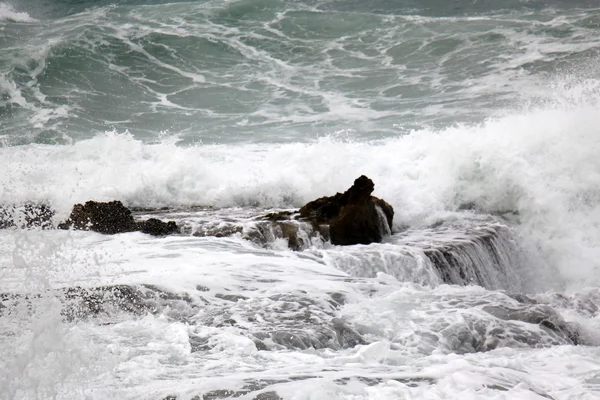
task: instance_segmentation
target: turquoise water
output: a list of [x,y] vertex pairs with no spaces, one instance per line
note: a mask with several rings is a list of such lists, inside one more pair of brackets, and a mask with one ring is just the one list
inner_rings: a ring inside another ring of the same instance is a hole
[[[1,142],[5,145],[33,143],[67,144],[107,131],[127,132],[147,143],[174,136],[182,145],[251,142],[303,142],[330,135],[362,140],[394,137],[426,127],[443,128],[457,123],[471,124],[552,99],[552,84],[568,75],[575,81],[597,76],[598,49],[600,45],[598,9],[590,2],[497,2],[400,2],[304,1],[286,2],[270,0],[237,1],[153,2],[36,2],[2,3],[3,7],[0,67],[0,92]],[[11,18],[9,13],[26,13],[27,18]]]

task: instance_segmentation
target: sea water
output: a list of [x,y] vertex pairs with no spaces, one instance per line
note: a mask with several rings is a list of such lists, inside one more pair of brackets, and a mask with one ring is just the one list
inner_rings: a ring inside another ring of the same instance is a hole
[[[335,0],[77,1],[5,0],[0,2],[0,205],[49,204],[63,221],[77,202],[119,200],[136,211],[136,216],[177,220],[182,234],[156,238],[138,232],[107,236],[92,232],[9,228],[0,231],[0,388],[1,399],[386,399],[600,399],[600,245],[600,4],[594,1],[369,1]],[[346,190],[363,173],[375,181],[375,194],[395,207],[394,227],[381,243],[342,247],[307,235],[304,247],[294,252],[276,232],[256,240],[257,217],[271,211],[296,209],[312,199]],[[444,279],[430,252],[450,251],[461,272]],[[100,297],[101,310],[90,314],[81,291],[110,287]],[[577,343],[544,323],[548,319],[569,324],[579,333]],[[120,303],[122,292],[136,299],[133,305]],[[208,234],[234,226],[231,236]]]

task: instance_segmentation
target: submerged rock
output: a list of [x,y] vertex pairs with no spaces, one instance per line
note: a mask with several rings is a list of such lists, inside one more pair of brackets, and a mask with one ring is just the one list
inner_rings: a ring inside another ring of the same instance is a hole
[[[354,185],[342,194],[338,192],[335,196],[322,197],[306,204],[299,210],[300,218],[311,222],[314,226],[329,225],[329,235],[332,244],[340,245],[367,244],[381,241],[385,232],[391,232],[394,212],[392,206],[383,200],[370,195],[374,189],[374,181],[363,175],[354,181]],[[377,208],[381,210],[384,216],[383,221]]]
[[119,201],[104,202],[88,201],[84,204],[76,204],[73,208],[68,220],[58,225],[58,229],[67,229],[90,230],[105,234],[113,234],[137,231],[157,236],[162,236],[174,233],[178,233],[179,229],[174,221],[165,222],[152,218],[146,221],[136,222],[130,210]]
[[195,303],[187,293],[174,293],[153,285],[130,285],[119,284],[93,287],[84,287],[76,286],[36,293],[0,293],[0,315],[13,313],[24,307],[28,310],[33,312],[51,299],[58,299],[62,304],[61,314],[68,322],[103,316],[110,317],[117,313],[127,313],[139,315],[166,313],[173,318],[184,319],[196,314],[200,305]]
[[[328,240],[328,232],[323,232],[315,231],[313,226],[309,223],[300,221],[279,219],[280,220],[264,220],[261,218],[258,222],[250,226],[244,228],[242,237],[259,245],[265,245],[270,243],[274,243],[277,239],[286,239],[289,248],[293,250],[301,250],[310,247],[315,239],[320,238],[324,240]],[[270,214],[263,218],[267,218],[274,214]]]

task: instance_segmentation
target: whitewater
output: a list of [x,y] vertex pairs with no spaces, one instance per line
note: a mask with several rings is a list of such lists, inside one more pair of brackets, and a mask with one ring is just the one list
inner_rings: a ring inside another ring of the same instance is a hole
[[[159,238],[136,232],[108,235],[87,231],[13,227],[0,228],[0,399],[288,400],[353,399],[600,399],[600,361],[600,10],[594,1],[456,1],[278,1],[274,0],[204,1],[22,1],[0,1],[0,218],[4,207],[43,203],[55,210],[55,224],[66,219],[77,202],[121,200],[139,220],[151,217],[176,221],[181,233]],[[260,219],[269,212],[295,210],[313,199],[345,191],[363,173],[375,182],[374,195],[393,205],[393,228],[379,244],[335,246],[298,223],[300,245],[293,249],[278,225]]]

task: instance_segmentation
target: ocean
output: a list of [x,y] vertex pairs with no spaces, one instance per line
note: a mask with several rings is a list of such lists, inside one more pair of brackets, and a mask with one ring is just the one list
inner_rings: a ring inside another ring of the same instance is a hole
[[[43,204],[55,211],[54,226],[68,217],[75,203],[120,200],[138,217],[177,221],[181,233],[157,238],[138,232],[105,235],[89,231],[13,227],[0,228],[0,399],[262,400],[507,399],[600,399],[600,3],[596,0],[230,0],[0,0],[0,210]],[[379,244],[340,246],[297,226],[302,243],[293,250],[279,226],[259,218],[267,213],[297,209],[309,201],[346,190],[363,173],[375,182],[374,195],[394,206],[393,228]]]

